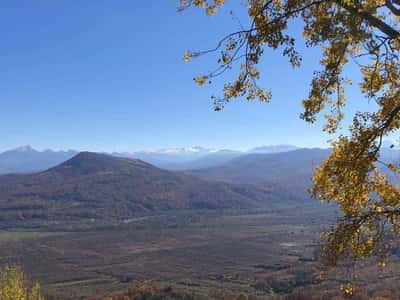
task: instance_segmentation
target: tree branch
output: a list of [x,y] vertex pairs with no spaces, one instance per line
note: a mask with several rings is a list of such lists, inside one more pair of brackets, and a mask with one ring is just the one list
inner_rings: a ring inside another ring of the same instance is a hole
[[400,9],[396,8],[393,4],[394,1],[395,3],[400,4],[397,2],[400,2],[400,1],[396,1],[386,0],[385,2],[387,7],[389,8],[391,12],[397,16],[399,16],[400,14]]
[[372,26],[378,29],[382,32],[386,34],[389,38],[394,39],[395,39],[400,37],[400,32],[390,26],[386,23],[374,16],[370,13],[366,11],[347,5],[341,1],[340,0],[335,2],[339,3],[338,4],[350,12],[364,19]]

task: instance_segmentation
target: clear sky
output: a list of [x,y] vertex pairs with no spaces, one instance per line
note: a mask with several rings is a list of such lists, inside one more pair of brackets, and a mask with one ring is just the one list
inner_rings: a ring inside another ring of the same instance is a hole
[[[238,28],[238,22],[225,11],[211,19],[199,10],[191,10],[179,15],[176,11],[178,0],[139,1],[125,0],[114,1],[96,0],[75,1],[65,0],[30,0],[25,1],[3,1],[0,5],[0,67],[0,151],[27,144],[39,149],[51,148],[102,151],[123,151],[199,145],[203,147],[245,149],[260,145],[289,143],[301,146],[324,146],[328,137],[320,132],[321,124],[309,125],[300,120],[301,100],[307,93],[312,71],[317,68],[318,50],[305,50],[303,68],[295,71],[276,53],[269,52],[261,67],[264,86],[271,87],[274,96],[271,104],[248,103],[240,99],[227,106],[223,112],[217,113],[212,110],[211,94],[220,92],[221,84],[202,88],[193,83],[192,78],[212,68],[211,58],[202,58],[186,65],[181,58],[186,49],[198,50],[213,47],[221,36]],[[243,7],[238,6],[232,8],[245,26],[248,22],[241,14]]]

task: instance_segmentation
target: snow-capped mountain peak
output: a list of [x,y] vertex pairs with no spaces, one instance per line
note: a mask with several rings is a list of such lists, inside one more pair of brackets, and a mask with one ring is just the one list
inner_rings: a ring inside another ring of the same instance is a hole
[[214,151],[214,150],[198,146],[195,146],[191,147],[185,147],[169,148],[165,148],[152,151],[145,151],[148,152],[164,154],[174,154],[178,155],[183,154],[191,154],[210,153]]
[[21,152],[26,152],[37,151],[34,149],[29,145],[23,145],[25,146],[21,146],[16,148],[10,151]]

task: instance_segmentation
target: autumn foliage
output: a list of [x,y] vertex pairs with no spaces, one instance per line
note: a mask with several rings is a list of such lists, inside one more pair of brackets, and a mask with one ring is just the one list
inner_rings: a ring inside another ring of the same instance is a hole
[[31,286],[29,284],[24,273],[22,271],[18,266],[4,266],[0,271],[0,300],[45,300],[41,295],[40,288],[40,284],[36,283]]
[[[313,124],[321,114],[326,120],[323,130],[331,136],[332,153],[314,173],[311,195],[318,200],[336,202],[340,208],[343,216],[342,222],[325,236],[326,262],[334,266],[340,258],[355,258],[376,255],[383,257],[389,243],[400,231],[400,197],[399,176],[400,170],[398,161],[382,161],[380,153],[383,139],[396,133],[400,127],[400,6],[400,2],[395,0],[306,0],[302,1],[284,0],[247,0],[243,6],[249,17],[249,26],[233,32],[218,41],[215,48],[204,51],[187,51],[184,56],[185,62],[206,54],[217,55],[215,71],[196,77],[195,81],[201,85],[212,83],[213,77],[222,76],[225,72],[238,70],[236,80],[225,84],[221,96],[213,98],[216,110],[220,110],[234,98],[243,97],[249,100],[258,99],[264,103],[271,98],[270,92],[259,85],[261,59],[268,48],[285,56],[293,67],[301,67],[302,55],[297,47],[299,38],[307,47],[320,48],[322,56],[319,61],[321,69],[314,72],[307,98],[302,100],[303,110],[301,118]],[[214,15],[226,5],[225,0],[181,0],[179,10],[183,11],[191,7],[203,8],[208,15]],[[353,121],[348,130],[343,130],[344,108],[348,101],[367,101],[376,104],[366,111],[359,110],[351,117]],[[345,68],[349,63],[359,69],[358,88],[364,99],[348,99],[346,89],[356,78],[348,78]],[[302,38],[292,32],[300,26],[302,30]]]

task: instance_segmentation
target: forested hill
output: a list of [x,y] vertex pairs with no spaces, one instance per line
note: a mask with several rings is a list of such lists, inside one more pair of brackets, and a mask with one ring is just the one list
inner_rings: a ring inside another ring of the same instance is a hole
[[113,157],[108,155],[87,152],[83,152],[56,167],[40,173],[21,175],[6,175],[0,176],[0,215],[1,219],[50,218],[64,219],[73,218],[82,218],[127,217],[140,213],[184,209],[207,209],[226,208],[231,209],[279,206],[286,201],[294,201],[285,192],[272,186],[260,188],[256,186],[209,181],[186,174],[162,170],[140,160]]

